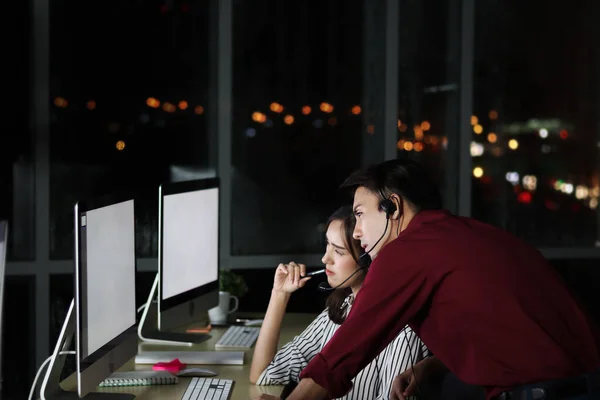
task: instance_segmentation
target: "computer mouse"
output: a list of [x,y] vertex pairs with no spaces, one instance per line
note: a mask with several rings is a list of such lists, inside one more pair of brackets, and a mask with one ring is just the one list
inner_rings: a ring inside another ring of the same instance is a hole
[[217,373],[211,370],[200,368],[188,368],[181,370],[177,375],[177,376],[182,377],[212,377],[218,375]]

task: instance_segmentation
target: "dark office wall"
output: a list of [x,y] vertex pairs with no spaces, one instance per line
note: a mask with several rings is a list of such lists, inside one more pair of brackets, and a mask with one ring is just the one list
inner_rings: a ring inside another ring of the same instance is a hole
[[585,308],[586,308],[594,320],[600,324],[600,298],[598,295],[598,290],[600,279],[600,260],[557,260],[552,262],[553,265],[563,278],[567,285]]

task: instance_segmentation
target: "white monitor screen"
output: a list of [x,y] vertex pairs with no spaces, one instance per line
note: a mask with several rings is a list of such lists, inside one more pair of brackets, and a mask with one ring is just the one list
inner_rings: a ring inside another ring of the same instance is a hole
[[218,276],[218,253],[219,195],[218,188],[207,189],[164,196],[163,201],[162,221],[163,225],[162,238],[162,299],[167,299],[217,280]]
[[135,286],[135,237],[134,200],[128,201],[89,211],[82,217],[82,234],[85,245],[85,279],[82,283],[87,289],[86,296],[82,300],[86,305],[83,310],[87,318],[87,334],[84,339],[83,358],[87,357],[134,325],[136,321]]

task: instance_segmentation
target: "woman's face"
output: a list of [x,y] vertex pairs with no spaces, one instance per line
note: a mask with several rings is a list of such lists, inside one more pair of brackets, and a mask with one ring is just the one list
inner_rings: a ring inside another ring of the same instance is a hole
[[[327,245],[325,253],[322,259],[323,264],[325,264],[328,282],[331,287],[336,287],[349,277],[359,268],[352,255],[350,250],[346,248],[343,235],[344,229],[343,224],[341,220],[335,220],[330,223],[326,233]],[[361,278],[361,274],[357,274],[346,282],[339,288],[346,287],[351,287],[357,284]]]

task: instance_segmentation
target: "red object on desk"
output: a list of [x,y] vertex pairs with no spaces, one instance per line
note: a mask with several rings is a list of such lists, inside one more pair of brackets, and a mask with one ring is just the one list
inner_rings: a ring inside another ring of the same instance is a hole
[[166,371],[175,374],[179,373],[182,370],[186,368],[186,365],[181,363],[179,359],[175,359],[169,362],[160,362],[153,365],[152,369],[156,371]]
[[210,324],[205,327],[196,327],[190,328],[186,330],[186,333],[208,333],[211,331],[212,327]]

